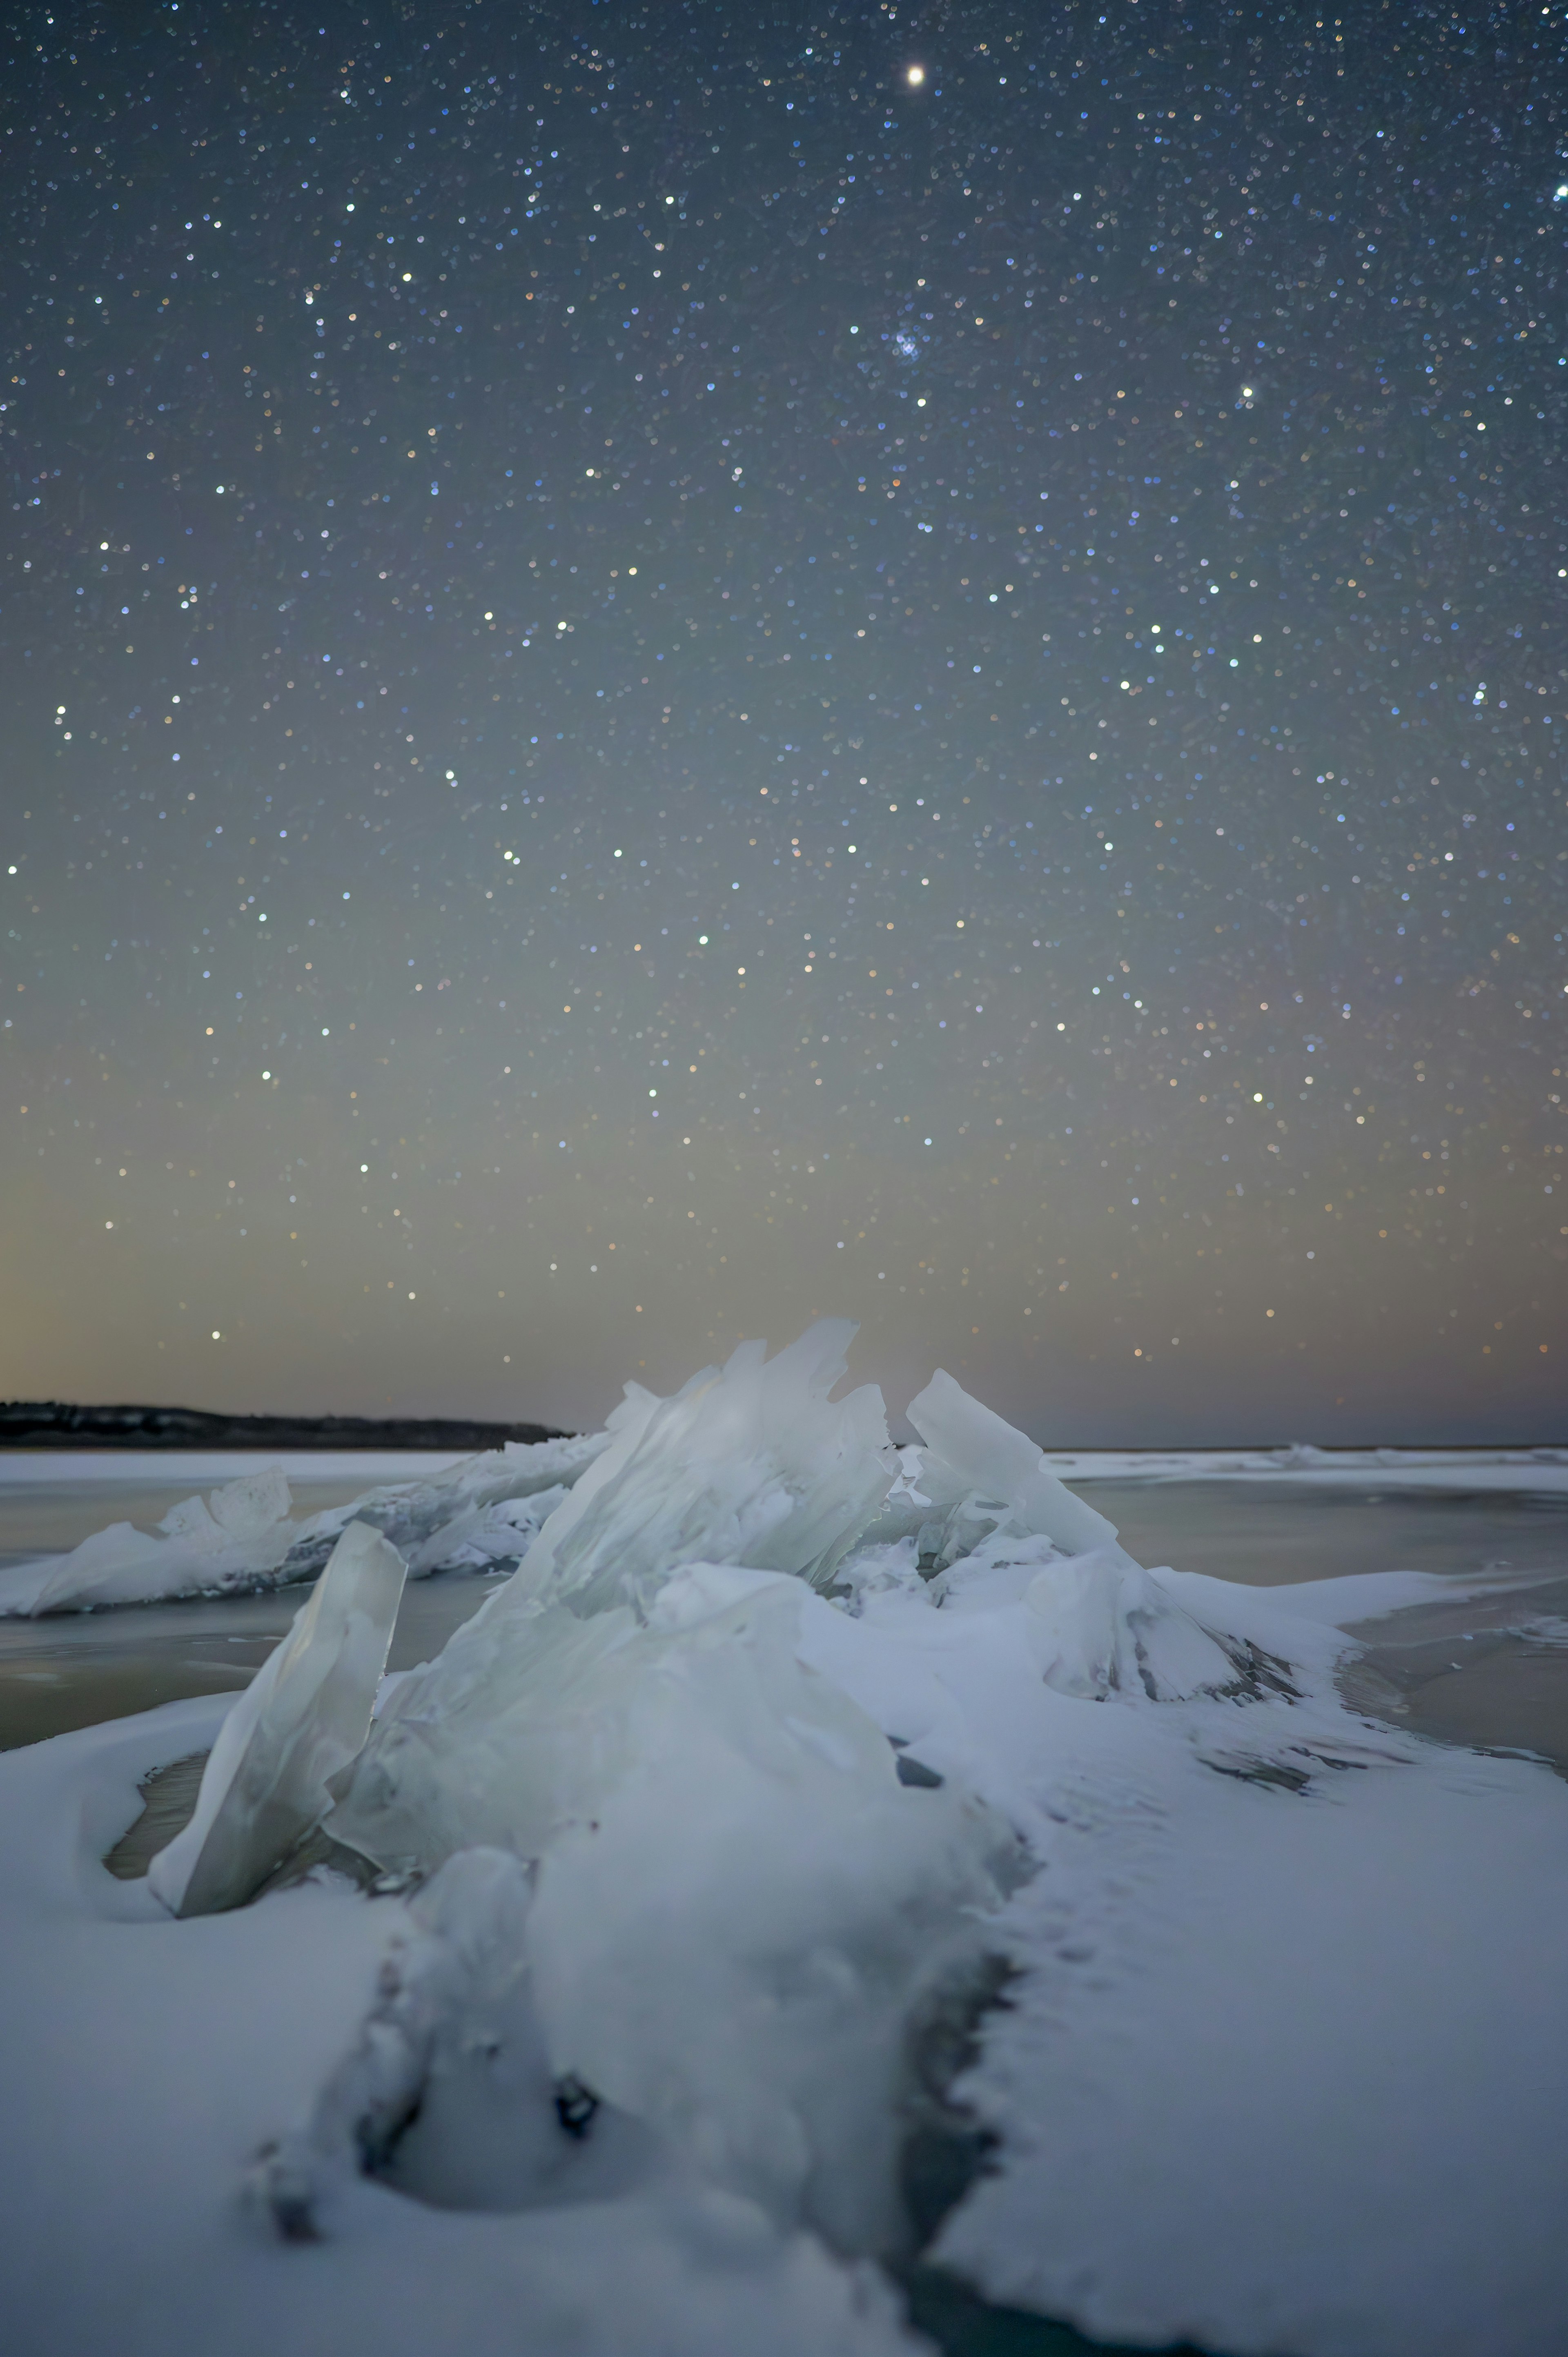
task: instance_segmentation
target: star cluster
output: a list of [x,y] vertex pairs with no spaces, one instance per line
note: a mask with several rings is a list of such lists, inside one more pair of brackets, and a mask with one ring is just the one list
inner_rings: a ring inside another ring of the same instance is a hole
[[661,1384],[736,1338],[847,1307],[892,1394],[940,1358],[1041,1436],[1069,1441],[1558,1437],[1568,1219],[1563,1121],[1568,178],[1563,10],[1098,8],[436,5],[423,8],[35,13],[10,49],[0,648],[10,723],[0,847],[5,952],[0,1141],[10,1207],[5,1388],[249,1406],[595,1416],[627,1372]]

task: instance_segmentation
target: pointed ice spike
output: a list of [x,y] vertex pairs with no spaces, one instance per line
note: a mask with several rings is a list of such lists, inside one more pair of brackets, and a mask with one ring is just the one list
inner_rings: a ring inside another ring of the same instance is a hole
[[[810,1389],[826,1394],[847,1371],[847,1352],[858,1329],[857,1321],[845,1318],[821,1318],[793,1342],[782,1349],[769,1363],[771,1380],[776,1383],[803,1381]],[[766,1346],[757,1344],[758,1364]],[[734,1366],[738,1351],[729,1363]]]
[[1116,1527],[1077,1497],[1046,1469],[1042,1451],[1024,1435],[966,1394],[951,1376],[939,1368],[923,1392],[908,1405],[908,1419],[922,1440],[975,1489],[991,1498],[1009,1501],[1015,1521],[1026,1531],[1042,1534],[1068,1554],[1079,1555],[1107,1547],[1122,1563],[1132,1562],[1119,1546]]
[[628,1398],[616,1438],[546,1523],[498,1611],[505,1614],[567,1597],[579,1615],[603,1609],[654,1587],[678,1563],[703,1558],[792,1572],[822,1586],[882,1502],[896,1472],[880,1393],[870,1385],[836,1403],[826,1396],[843,1373],[854,1321],[824,1318],[769,1361],[763,1341],[741,1342],[722,1369],[703,1368],[669,1399]]
[[225,1721],[206,1768],[193,1819],[151,1865],[148,1886],[171,1912],[183,1918],[241,1905],[295,1843],[315,1827],[331,1806],[329,1781],[353,1760],[364,1743],[402,1594],[405,1567],[398,1550],[368,1524],[354,1522],[341,1536],[308,1603]]

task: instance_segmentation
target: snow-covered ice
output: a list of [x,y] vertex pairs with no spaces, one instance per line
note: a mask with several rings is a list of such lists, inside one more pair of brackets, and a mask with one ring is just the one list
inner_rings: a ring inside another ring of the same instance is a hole
[[401,1900],[369,1901],[332,1879],[283,1891],[236,1912],[176,1922],[142,1885],[114,1882],[97,1859],[138,1810],[137,1781],[153,1767],[211,1744],[228,1705],[200,1700],[0,1757],[0,1979],[6,2034],[0,2040],[0,2107],[5,2158],[0,2233],[7,2357],[112,2351],[121,2357],[728,2357],[742,2348],[761,2357],[914,2357],[890,2288],[868,2265],[844,2266],[807,2233],[781,2233],[750,2203],[718,2188],[662,2179],[603,2199],[507,2213],[435,2207],[346,2170],[322,2212],[319,2242],[283,2240],[265,2194],[266,2147],[315,2122],[324,2092],[384,2017],[386,1986],[425,1928]]
[[[1568,1790],[1540,1763],[1442,1747],[1362,1717],[1340,1694],[1363,1626],[1461,1589],[1415,1571],[1258,1588],[1137,1564],[1042,1452],[940,1373],[909,1409],[918,1443],[895,1451],[874,1390],[832,1401],[849,1329],[825,1327],[772,1360],[751,1345],[663,1402],[632,1386],[608,1428],[526,1491],[505,1468],[398,1492],[379,1541],[358,1521],[294,1634],[243,1697],[173,1706],[0,1757],[0,2108],[11,2165],[0,2220],[9,2346],[218,2357],[266,2351],[532,2352],[912,2352],[881,2261],[908,2256],[921,2209],[909,2172],[922,2136],[987,2158],[937,2223],[933,2255],[991,2298],[1132,2343],[1333,2357],[1555,2357],[1567,2303],[1568,2091]],[[325,1869],[220,1915],[176,1921],[163,1903],[188,1861],[240,1857],[269,1794],[314,1824],[332,1767],[363,1734],[379,1635],[333,1636],[332,1579],[346,1548],[503,1564],[521,1566],[427,1666],[392,1682],[325,1825],[383,1874],[374,1896]],[[140,1778],[211,1747],[200,1817],[142,1885],[115,1882],[98,1861],[136,1814]]]

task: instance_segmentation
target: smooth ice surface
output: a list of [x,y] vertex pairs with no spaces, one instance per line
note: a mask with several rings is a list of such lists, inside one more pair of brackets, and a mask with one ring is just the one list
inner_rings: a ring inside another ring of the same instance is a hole
[[307,1603],[231,1713],[207,1765],[192,1822],[151,1862],[148,1887],[176,1916],[205,1914],[241,1904],[293,1846],[322,1819],[332,1803],[328,1781],[354,1759],[365,1738],[392,1637],[406,1566],[395,1547],[363,1523],[346,1528]]
[[[1013,1971],[941,2116],[993,2137],[986,2167],[940,2228],[935,2255],[991,2297],[1130,2342],[1313,2357],[1556,2357],[1568,2303],[1568,1789],[1536,1762],[1438,1747],[1347,1704],[1364,1639],[1466,1592],[1413,1569],[1268,1588],[1143,1566],[1058,1487],[1040,1452],[940,1377],[916,1405],[917,1446],[887,1450],[877,1402],[830,1402],[841,1349],[819,1331],[770,1362],[757,1345],[663,1403],[630,1390],[591,1470],[547,1517],[516,1574],[431,1664],[392,1685],[328,1828],[429,1878],[407,1897],[365,1898],[328,1878],[186,1923],[96,1863],[135,1814],[137,1778],[209,1742],[220,1707],[187,1705],[0,1757],[0,2017],[34,2033],[0,2041],[0,2112],[18,2168],[0,2213],[9,2336],[27,2357],[71,2346],[192,2357],[264,2350],[671,2352],[908,2350],[893,2300],[859,2255],[900,2248],[900,2151],[928,2094],[920,2042],[983,1956]],[[489,1499],[467,1498],[443,1546],[507,1544]]]

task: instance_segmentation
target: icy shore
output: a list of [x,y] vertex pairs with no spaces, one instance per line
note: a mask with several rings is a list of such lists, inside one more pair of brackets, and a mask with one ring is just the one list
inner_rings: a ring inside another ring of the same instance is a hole
[[[372,1490],[349,1504],[295,1522],[287,1478],[280,1465],[243,1472],[176,1505],[149,1534],[124,1521],[96,1533],[68,1554],[0,1567],[0,1617],[89,1610],[105,1606],[285,1587],[315,1579],[350,1520],[376,1527],[409,1557],[411,1576],[519,1559],[560,1497],[608,1443],[608,1433],[507,1445],[431,1472],[423,1481],[393,1481]],[[49,1458],[48,1470],[58,1480],[61,1463]]]
[[[289,2348],[360,2352],[866,2352],[917,2349],[886,2276],[919,2242],[988,2297],[1127,2342],[1329,2357],[1547,2357],[1568,2307],[1564,2248],[1568,1790],[1536,1763],[1442,1748],[1363,1719],[1338,1693],[1358,1626],[1453,1589],[1416,1572],[1260,1589],[1140,1566],[1036,1448],[940,1373],[908,1409],[919,1444],[895,1450],[874,1389],[832,1399],[851,1329],[830,1322],[771,1360],[754,1344],[661,1402],[638,1388],[572,1461],[488,1458],[340,1510],[303,1538],[332,1566],[248,1693],[157,1711],[0,1756],[0,2102],[9,2164],[0,2224],[11,2345],[29,2357],[77,2346],[207,2357]],[[374,1688],[403,1577],[455,1558],[519,1566],[430,1663]],[[137,1884],[102,1867],[159,1765],[211,1751],[195,1820]],[[337,1863],[274,1887],[292,1846],[326,1836]],[[945,2215],[918,2182],[933,2148],[951,2162]]]

